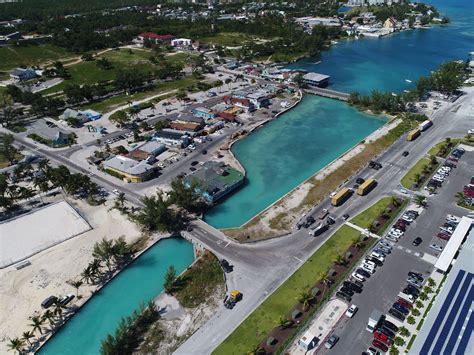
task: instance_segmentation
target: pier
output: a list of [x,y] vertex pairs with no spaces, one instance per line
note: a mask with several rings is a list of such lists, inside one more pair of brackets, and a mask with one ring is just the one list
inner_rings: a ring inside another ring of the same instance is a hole
[[306,93],[320,96],[339,100],[348,102],[347,101],[349,100],[350,94],[346,93],[318,87],[313,87],[309,88],[305,88],[304,91]]

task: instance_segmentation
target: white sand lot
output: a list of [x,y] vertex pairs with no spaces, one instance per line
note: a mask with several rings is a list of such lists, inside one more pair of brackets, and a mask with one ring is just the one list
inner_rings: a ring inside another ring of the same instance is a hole
[[90,225],[65,201],[61,201],[56,203],[0,224],[0,269],[27,258],[37,253],[91,229]]
[[[116,210],[108,210],[113,202],[107,201],[105,206],[91,206],[83,201],[73,201],[72,204],[90,224],[92,228],[79,236],[60,243],[28,258],[31,264],[19,270],[12,266],[0,269],[0,354],[14,354],[7,349],[8,338],[21,337],[23,331],[31,330],[29,317],[43,312],[40,305],[45,298],[51,295],[61,296],[70,293],[76,294],[76,290],[67,284],[67,280],[78,280],[82,271],[93,258],[92,251],[94,243],[99,241],[103,238],[115,239],[123,235],[128,243],[132,242],[141,236],[141,232],[134,223],[130,221]],[[84,284],[80,289],[79,294],[85,297],[78,303],[81,303],[94,292],[96,286]],[[74,299],[71,305],[77,304],[78,300]]]

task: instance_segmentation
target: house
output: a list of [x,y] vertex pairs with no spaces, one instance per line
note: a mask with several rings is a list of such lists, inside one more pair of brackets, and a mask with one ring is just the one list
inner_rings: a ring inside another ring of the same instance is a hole
[[52,139],[52,145],[55,146],[61,146],[66,145],[70,143],[70,138],[69,134],[59,131],[58,130]]
[[383,25],[384,28],[387,29],[391,30],[393,32],[395,29],[397,23],[395,19],[396,18],[390,17],[386,19]]
[[112,175],[122,179],[127,182],[136,183],[142,182],[147,180],[153,175],[154,171],[154,167],[146,162],[145,160],[138,162],[135,160],[124,156],[115,156],[103,162],[103,167],[106,172]]
[[206,132],[208,134],[214,133],[216,131],[223,128],[224,126],[224,122],[222,121],[217,121],[205,127],[204,132]]
[[153,139],[158,142],[170,146],[174,146],[185,147],[189,145],[191,141],[191,136],[183,133],[184,132],[173,131],[169,131],[161,130],[156,132]]
[[193,114],[197,117],[203,118],[205,120],[212,119],[216,117],[215,113],[211,110],[205,107],[199,107],[192,110]]
[[143,44],[145,40],[148,40],[155,43],[156,44],[163,42],[171,42],[174,38],[175,40],[175,36],[170,34],[159,35],[153,32],[144,32],[139,34],[135,40],[135,42],[142,44]]
[[303,79],[304,83],[310,87],[325,87],[328,85],[330,77],[326,75],[312,72],[306,73],[308,74],[303,75]]
[[83,114],[87,117],[89,121],[94,121],[100,119],[102,116],[102,114],[93,110],[89,109],[82,111],[82,115]]
[[83,124],[89,121],[88,117],[81,112],[70,108],[67,108],[59,117],[60,121],[61,120],[67,121],[71,119],[77,120],[79,124]]
[[37,75],[35,70],[30,68],[15,68],[10,74],[11,79],[15,81],[24,81],[32,79],[36,77],[37,77]]
[[237,170],[221,162],[213,161],[208,161],[203,164],[201,168],[191,173],[184,178],[184,184],[187,186],[192,186],[197,183],[196,191],[200,193],[203,199],[210,203],[214,203],[231,193],[243,184],[245,178],[243,174]]
[[[246,98],[244,98],[233,96],[224,96],[223,101],[227,104],[231,104],[237,107],[242,109],[247,113],[255,111],[255,106],[253,102]],[[243,96],[247,96],[246,92]]]
[[135,160],[139,161],[146,160],[149,164],[155,161],[157,156],[167,150],[165,145],[156,141],[149,141],[137,147],[126,155]]
[[173,130],[184,131],[196,132],[199,131],[202,127],[202,125],[198,123],[190,122],[185,123],[179,122],[172,122],[170,126],[170,128],[175,129]]
[[223,121],[230,122],[234,122],[236,121],[236,117],[235,115],[224,111],[225,112],[219,112],[218,115],[218,119],[222,119]]
[[257,108],[259,109],[264,107],[268,107],[270,104],[270,100],[267,92],[262,90],[258,90],[249,94],[248,94],[246,98]]
[[191,47],[192,45],[192,41],[191,39],[181,38],[179,39],[173,39],[171,42],[171,46],[175,47],[184,48]]

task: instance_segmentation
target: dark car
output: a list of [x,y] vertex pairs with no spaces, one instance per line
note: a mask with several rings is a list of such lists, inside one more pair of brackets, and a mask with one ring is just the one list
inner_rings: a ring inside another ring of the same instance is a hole
[[[370,256],[368,256],[367,255],[366,260],[370,261],[374,263],[378,266],[383,266],[383,263],[379,260]],[[383,251],[385,254],[385,251],[384,250],[380,250]]]
[[312,224],[315,222],[315,218],[311,216],[308,216],[305,221],[303,225],[306,229],[307,228]]
[[191,166],[189,169],[191,170],[189,171],[196,171],[197,169],[196,168]]
[[333,348],[334,346],[338,341],[340,337],[334,334],[330,336],[326,342],[325,345],[326,348],[329,349]]
[[339,291],[346,294],[351,297],[354,295],[354,291],[351,289],[347,287],[342,287]]
[[200,152],[204,155],[207,154],[207,150],[203,150]]
[[356,270],[356,274],[357,273],[361,275],[366,278],[368,278],[372,275],[369,272],[361,268],[359,268]]
[[65,306],[71,302],[75,297],[76,296],[72,294],[68,294],[60,299],[59,302],[61,305]]
[[409,152],[408,151],[404,151],[402,154],[403,157],[405,157],[409,155]]
[[412,242],[412,245],[417,246],[419,246],[422,242],[422,238],[418,237]]
[[227,260],[223,259],[220,262],[221,266],[226,273],[229,273],[233,271],[233,266],[229,264],[229,262]]
[[344,284],[344,288],[348,288],[353,291],[357,293],[361,293],[363,289],[357,285],[353,283],[348,281],[344,281],[343,286]]
[[415,298],[417,298],[419,295],[419,290],[418,290],[413,286],[409,285],[412,287],[405,287],[403,290],[404,293],[413,296]]
[[345,214],[342,216],[343,220],[347,220],[349,218],[349,214]]
[[364,183],[365,181],[365,179],[360,177],[356,179],[356,183],[359,184],[359,185]]
[[55,296],[50,296],[44,300],[41,304],[41,307],[46,309],[50,307],[52,305],[58,301],[58,298]]
[[406,308],[401,305],[401,304],[396,302],[396,303],[393,304],[392,307],[401,313],[405,315],[405,316],[409,314],[410,311]]
[[405,316],[405,315],[393,308],[392,308],[387,312],[390,314],[395,318],[401,321],[404,321],[406,317]]
[[191,166],[195,166],[196,165],[200,163],[197,161],[193,161],[191,164]]
[[380,341],[376,339],[375,338],[372,342],[372,345],[377,348],[383,351],[383,352],[387,352],[389,347]]
[[342,298],[343,299],[349,302],[353,299],[348,295],[342,292],[338,291],[337,293],[336,291],[336,297]]
[[424,280],[422,273],[417,272],[413,271],[409,271],[411,272],[408,272],[408,276],[411,277],[418,279],[421,282],[425,281]]
[[449,240],[451,236],[449,234],[443,233],[438,233],[437,236],[439,238],[443,240],[449,241],[447,240]]
[[357,280],[351,280],[350,282],[359,287],[362,289],[363,287],[363,283]]
[[398,332],[399,328],[394,324],[391,322],[387,320],[383,320],[382,322],[383,326],[393,331],[394,333]]
[[388,336],[389,338],[393,339],[395,337],[395,333],[389,329],[385,327],[383,325],[379,327],[378,330]]
[[397,303],[399,303],[404,307],[408,309],[412,309],[413,307],[414,306],[407,301],[401,298],[400,297],[397,301]]

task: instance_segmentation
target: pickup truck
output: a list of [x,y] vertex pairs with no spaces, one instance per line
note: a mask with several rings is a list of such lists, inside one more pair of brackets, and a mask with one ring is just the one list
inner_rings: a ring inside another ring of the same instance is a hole
[[326,209],[323,209],[319,215],[319,217],[317,217],[321,220],[323,220],[329,213],[330,212]]

